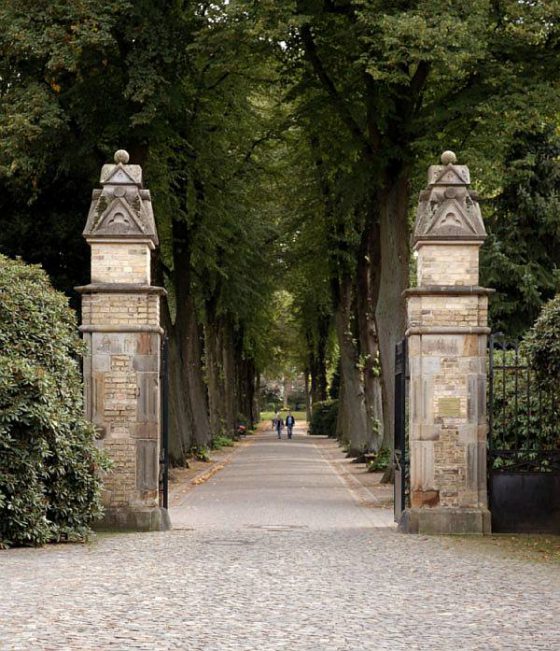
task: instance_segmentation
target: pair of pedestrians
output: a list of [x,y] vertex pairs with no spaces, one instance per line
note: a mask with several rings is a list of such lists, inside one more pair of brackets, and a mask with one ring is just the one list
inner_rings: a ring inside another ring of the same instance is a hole
[[[278,439],[282,438],[281,434],[284,426],[284,422],[280,413],[281,412],[277,412],[273,420],[273,428],[277,433]],[[288,439],[292,439],[293,429],[295,425],[295,419],[291,412],[288,412],[285,423],[287,430],[288,435]]]

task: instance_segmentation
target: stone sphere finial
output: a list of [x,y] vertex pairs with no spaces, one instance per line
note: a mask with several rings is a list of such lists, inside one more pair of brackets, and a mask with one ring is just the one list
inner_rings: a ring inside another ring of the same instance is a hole
[[126,165],[128,162],[130,157],[127,151],[123,149],[120,149],[115,152],[114,156],[114,160],[116,164],[117,164],[121,163]]
[[455,153],[453,151],[447,150],[442,153],[441,157],[441,161],[443,165],[455,164],[457,161],[457,157]]

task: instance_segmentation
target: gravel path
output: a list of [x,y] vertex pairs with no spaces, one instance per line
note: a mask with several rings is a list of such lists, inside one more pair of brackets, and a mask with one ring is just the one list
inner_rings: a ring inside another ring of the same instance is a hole
[[441,651],[506,649],[517,650],[560,649],[560,566],[497,557],[475,546],[458,548],[447,539],[400,535],[393,529],[389,511],[364,506],[363,495],[351,491],[324,452],[327,443],[298,433],[293,441],[277,441],[272,434],[259,435],[251,445],[239,450],[221,472],[186,494],[171,513],[175,528],[170,533],[102,535],[94,544],[0,551],[0,650],[184,649],[191,651],[313,651],[412,650]]

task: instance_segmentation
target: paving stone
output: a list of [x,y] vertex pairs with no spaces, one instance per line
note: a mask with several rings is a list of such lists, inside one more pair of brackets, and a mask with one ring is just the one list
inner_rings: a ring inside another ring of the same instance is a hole
[[320,452],[321,442],[299,435],[292,441],[276,441],[270,434],[239,451],[219,474],[187,494],[172,514],[178,528],[166,533],[102,535],[92,544],[0,551],[0,649],[53,651],[156,650],[223,651],[394,651],[418,649],[422,651],[559,650],[560,567],[496,556],[476,547],[459,549],[443,538],[399,535],[393,528],[373,526],[384,519],[362,503],[335,473],[334,466]]

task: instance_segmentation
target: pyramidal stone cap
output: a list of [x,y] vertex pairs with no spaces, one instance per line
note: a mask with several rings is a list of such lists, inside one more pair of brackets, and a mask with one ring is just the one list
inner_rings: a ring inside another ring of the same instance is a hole
[[112,239],[149,240],[155,245],[159,244],[152,207],[150,192],[142,188],[142,168],[138,165],[128,165],[129,155],[127,151],[120,149],[114,155],[115,163],[103,165],[100,178],[102,189],[93,190],[87,222],[83,234],[86,239]]
[[470,190],[470,173],[467,166],[457,164],[457,157],[453,151],[445,151],[441,157],[441,165],[430,166],[428,172],[428,187],[420,193],[412,242],[413,246],[422,241],[453,240],[470,241],[482,241],[487,237],[476,193]]
[[142,184],[142,168],[138,165],[128,165],[129,155],[127,151],[122,149],[116,151],[114,155],[115,164],[107,164],[102,167],[100,179],[100,184],[105,184],[110,182],[113,184],[128,184],[132,183],[141,186]]

